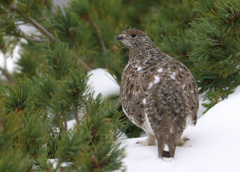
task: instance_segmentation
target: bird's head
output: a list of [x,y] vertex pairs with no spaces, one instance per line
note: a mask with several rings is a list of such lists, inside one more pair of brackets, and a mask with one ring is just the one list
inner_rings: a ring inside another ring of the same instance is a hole
[[122,42],[127,48],[131,50],[132,49],[139,48],[137,47],[142,47],[143,45],[150,44],[152,43],[151,39],[143,32],[139,30],[135,29],[127,29],[123,31],[120,35],[116,37],[116,39],[122,41]]

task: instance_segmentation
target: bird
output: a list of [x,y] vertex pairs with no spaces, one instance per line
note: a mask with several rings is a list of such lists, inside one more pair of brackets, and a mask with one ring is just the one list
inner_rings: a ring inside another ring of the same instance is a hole
[[115,38],[121,41],[128,49],[129,57],[128,62],[123,71],[120,86],[120,101],[123,111],[130,120],[134,124],[145,131],[148,137],[145,141],[136,142],[143,145],[157,145],[158,151],[158,157],[166,160],[170,160],[174,158],[176,147],[182,145],[189,139],[181,136],[188,125],[195,126],[197,122],[197,113],[199,106],[198,90],[195,79],[189,70],[184,64],[168,55],[155,46],[154,42],[142,31],[133,28],[124,30],[123,30],[123,32]]

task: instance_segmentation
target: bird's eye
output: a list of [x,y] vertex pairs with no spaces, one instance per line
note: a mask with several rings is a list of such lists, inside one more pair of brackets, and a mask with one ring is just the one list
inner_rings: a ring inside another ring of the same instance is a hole
[[131,34],[132,39],[133,38],[136,37],[136,34]]

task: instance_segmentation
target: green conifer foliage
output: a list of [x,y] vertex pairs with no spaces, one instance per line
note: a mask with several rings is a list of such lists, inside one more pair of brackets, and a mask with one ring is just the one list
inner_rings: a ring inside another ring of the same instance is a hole
[[[239,38],[240,32],[239,28],[240,24],[240,5],[239,1],[235,0],[231,0],[225,1],[219,0],[212,4],[212,6],[209,5],[208,8],[204,7],[200,8],[201,7],[196,8],[198,12],[199,17],[192,24],[192,28],[189,33],[192,39],[193,50],[189,54],[191,59],[194,64],[195,75],[198,82],[200,88],[201,88],[200,92],[212,90],[211,91],[217,92],[217,90],[221,92],[225,90],[230,90],[234,88],[239,85],[240,81],[240,76],[239,74],[240,70],[239,66],[240,62],[240,52],[239,54],[240,43],[239,45],[240,39]],[[195,4],[198,6],[199,2]],[[221,89],[222,91],[218,90]]]
[[[24,102],[27,106],[21,106],[18,104],[13,108],[9,106],[1,106],[0,119],[1,123],[0,132],[0,141],[1,139],[0,148],[1,153],[0,157],[1,171],[30,171],[35,165],[35,169],[42,168],[42,162],[46,163],[47,149],[44,145],[48,142],[48,129],[51,123],[44,118],[44,114],[40,111],[33,110],[33,104],[28,102]],[[4,104],[9,101],[9,97],[4,96],[3,103]],[[25,91],[29,89],[23,87],[24,84],[18,87],[22,87],[17,90],[24,89]],[[45,162],[43,161],[45,158]]]
[[193,6],[190,0],[162,0],[155,6],[151,9],[151,13],[145,18],[147,26],[148,35],[156,42],[161,50],[182,62],[190,68],[192,64],[188,58],[187,53],[191,51],[191,45],[185,32],[187,30],[190,28],[190,23],[195,17],[195,13],[193,10]]
[[122,116],[116,110],[112,104],[107,101],[103,101],[99,95],[95,100],[90,96],[86,104],[86,108],[83,112],[82,117],[79,124],[76,124],[74,128],[67,131],[59,134],[55,134],[55,139],[57,146],[57,150],[54,156],[58,159],[57,168],[55,169],[63,169],[61,166],[62,162],[67,163],[67,165],[64,170],[69,171],[73,170],[88,171],[113,171],[121,168],[122,164],[121,159],[124,157],[123,148],[121,148],[119,143],[115,142],[115,141],[118,136],[119,132],[119,125],[122,125],[120,118]]
[[30,80],[25,78],[24,81],[17,81],[17,86],[13,86],[5,87],[5,98],[4,105],[9,112],[14,111],[15,111],[19,112],[24,111],[28,104],[31,104],[32,94],[31,82]]
[[1,152],[0,157],[0,170],[3,171],[9,171],[22,172],[27,170],[31,164],[32,159],[28,156],[24,156],[24,152],[21,151],[17,149],[11,149],[5,152]]
[[70,111],[75,117],[77,123],[79,123],[79,120],[78,115],[81,109],[84,108],[85,104],[85,100],[90,96],[89,89],[87,85],[87,82],[88,78],[85,74],[84,71],[78,70],[70,71],[69,78],[64,79],[67,81],[63,82],[63,86],[62,90],[63,90],[64,97],[66,97],[67,102],[70,106]]
[[[1,49],[7,53],[12,52],[10,48],[17,44],[22,46],[18,63],[18,69],[15,73],[15,80],[8,72],[3,75],[13,80],[10,84],[0,88],[0,157],[1,171],[107,171],[122,170],[122,160],[124,156],[124,150],[117,141],[123,126],[122,113],[117,111],[116,103],[104,100],[100,96],[95,100],[92,92],[87,85],[88,77],[86,73],[94,66],[107,66],[106,59],[107,47],[112,46],[109,40],[114,40],[115,27],[108,31],[102,28],[110,28],[113,23],[117,24],[115,17],[121,15],[115,10],[121,8],[121,1],[111,2],[102,1],[100,10],[96,7],[101,5],[98,1],[92,1],[87,14],[77,10],[83,10],[74,7],[91,2],[85,1],[71,1],[70,6],[63,11],[58,8],[53,9],[51,1],[30,1],[22,0],[18,1],[6,2],[0,6],[1,16],[6,20],[1,20]],[[23,23],[29,23],[37,29],[40,33],[28,35],[18,27]],[[75,127],[70,129],[66,122],[71,119],[76,119]],[[49,159],[53,159],[58,163],[54,168]],[[20,43],[20,38],[26,39]],[[13,155],[14,150],[18,155]],[[85,61],[93,63],[90,65]],[[89,18],[84,17],[89,14]],[[12,15],[8,15],[11,11]]]
[[[57,80],[50,76],[35,78],[34,83],[27,79],[21,81],[17,81],[17,86],[6,86],[1,92],[1,100],[2,98],[0,117],[0,150],[4,156],[0,156],[0,163],[3,164],[2,171],[7,171],[14,170],[18,165],[22,171],[41,170],[53,170],[53,166],[48,162],[47,158],[53,158],[57,160],[57,165],[54,170],[62,170],[67,171],[72,170],[95,171],[110,171],[122,169],[122,159],[124,156],[124,150],[116,140],[119,137],[123,123],[121,119],[122,115],[114,104],[109,101],[102,99],[100,95],[94,100],[86,84],[88,78],[83,71],[74,69],[74,71],[69,71],[69,75],[61,80]],[[65,120],[71,118],[71,114],[76,116],[77,115],[79,119],[74,128],[68,130]],[[15,158],[17,162],[12,166],[11,158],[12,154],[12,149],[20,154]],[[7,162],[3,159],[9,157]],[[41,103],[46,101],[49,103]],[[18,156],[22,156],[20,160]],[[65,166],[61,165],[68,164]]]

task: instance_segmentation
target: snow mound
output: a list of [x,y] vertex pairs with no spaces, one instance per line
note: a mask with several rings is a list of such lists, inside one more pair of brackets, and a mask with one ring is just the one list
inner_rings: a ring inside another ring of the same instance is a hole
[[87,74],[91,76],[90,77],[88,83],[93,89],[95,91],[94,96],[95,97],[100,93],[104,96],[102,97],[106,97],[110,95],[119,95],[120,93],[120,88],[116,81],[115,80],[112,76],[112,75],[108,73],[106,69],[100,69],[100,68],[98,69],[92,70]]
[[157,151],[157,146],[145,146],[134,144],[139,140],[144,140],[146,137],[122,140],[123,144],[127,145],[126,150],[127,157],[123,160],[128,172],[145,172],[149,170],[152,172],[158,171],[179,172],[197,172],[226,171],[237,172],[240,168],[240,150],[239,146],[240,142],[240,85],[229,98],[217,104],[198,120],[196,127],[188,127],[183,135],[191,139],[183,146],[179,148],[177,145],[175,156],[172,161],[168,162],[158,158]]

